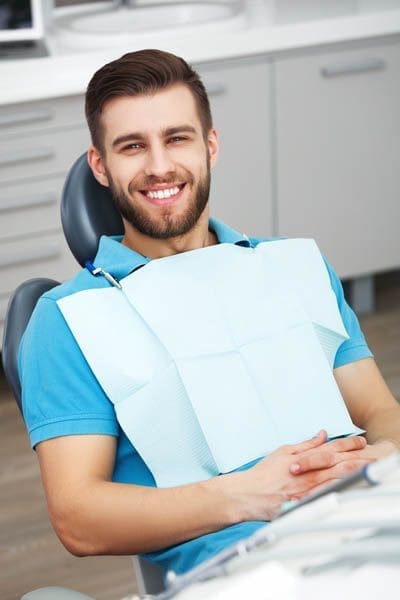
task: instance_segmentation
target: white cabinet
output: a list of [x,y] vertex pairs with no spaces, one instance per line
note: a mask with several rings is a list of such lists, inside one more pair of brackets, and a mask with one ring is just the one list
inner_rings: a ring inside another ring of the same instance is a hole
[[20,282],[32,277],[45,276],[62,280],[73,274],[78,268],[67,246],[62,233],[59,212],[59,203],[66,172],[79,153],[83,152],[88,144],[89,138],[84,121],[82,97],[72,97],[4,107],[0,108],[0,336],[2,336],[3,323],[9,295]]
[[276,58],[274,62],[276,133],[276,178],[277,234],[287,236],[309,236],[314,237],[341,277],[355,277],[399,267],[400,261],[400,42],[392,37],[392,41],[365,44],[326,51],[321,50]]
[[271,171],[270,78],[270,65],[266,58],[252,58],[199,66],[198,70],[208,91],[213,115],[214,125],[219,133],[220,145],[220,155],[216,166],[212,173],[211,204],[211,214],[222,219],[242,233],[263,236],[272,235],[273,218],[272,213]]

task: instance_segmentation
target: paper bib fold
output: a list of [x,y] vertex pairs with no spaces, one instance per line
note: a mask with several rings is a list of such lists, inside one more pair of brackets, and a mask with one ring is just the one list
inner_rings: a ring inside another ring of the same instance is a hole
[[283,444],[299,442],[325,427],[331,437],[356,433],[332,373],[334,358],[340,345],[347,337],[324,261],[313,240],[280,240],[260,244],[254,249],[229,244],[221,244],[152,261],[121,281],[122,289],[112,288],[86,290],[59,300],[58,305],[97,379],[114,405],[121,426],[150,469],[158,486],[173,486],[201,480],[233,470],[272,451]]

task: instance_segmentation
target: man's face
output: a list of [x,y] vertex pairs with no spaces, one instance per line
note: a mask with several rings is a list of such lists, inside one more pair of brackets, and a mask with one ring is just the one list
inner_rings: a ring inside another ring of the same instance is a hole
[[128,224],[143,234],[156,239],[166,239],[186,234],[194,227],[207,205],[210,185],[210,168],[215,162],[218,148],[215,131],[211,130],[205,140],[194,99],[189,89],[184,85],[179,84],[150,96],[122,97],[111,100],[104,108],[102,118],[104,141],[104,154],[100,165],[104,172],[100,182],[109,186],[119,210]]

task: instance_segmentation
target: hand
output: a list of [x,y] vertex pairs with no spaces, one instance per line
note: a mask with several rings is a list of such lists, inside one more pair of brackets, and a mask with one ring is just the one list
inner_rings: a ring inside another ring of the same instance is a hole
[[[222,476],[227,485],[227,492],[233,495],[239,514],[237,520],[269,520],[277,514],[283,502],[302,497],[316,487],[328,482],[337,477],[336,473],[331,470],[338,463],[343,460],[343,456],[359,451],[367,445],[364,438],[357,436],[326,443],[327,435],[325,431],[321,431],[317,436],[298,444],[284,446],[276,450],[247,471]],[[300,464],[300,470],[292,474],[293,464]]]
[[[316,492],[323,488],[324,486],[340,479],[365,465],[385,457],[399,450],[394,441],[382,440],[370,445],[364,440],[364,446],[358,449],[349,447],[348,443],[343,443],[347,440],[357,438],[341,438],[327,443],[319,449],[311,449],[297,458],[295,462],[290,465],[290,472],[294,475],[298,475],[316,470],[325,469],[328,471],[326,480],[309,491]],[[297,495],[296,499],[303,497]],[[360,443],[357,441],[356,446]]]

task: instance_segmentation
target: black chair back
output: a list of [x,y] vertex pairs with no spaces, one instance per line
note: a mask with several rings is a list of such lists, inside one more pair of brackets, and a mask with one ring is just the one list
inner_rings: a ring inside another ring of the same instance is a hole
[[87,157],[84,153],[75,162],[69,172],[64,186],[61,203],[61,217],[64,234],[72,253],[80,264],[84,267],[87,260],[92,262],[96,254],[99,240],[102,235],[122,235],[124,231],[121,217],[113,202],[111,195],[108,189],[97,182],[87,162]]
[[21,340],[33,310],[40,296],[44,293],[58,284],[56,280],[44,278],[35,278],[23,282],[14,292],[10,298],[6,315],[2,351],[2,360],[4,372],[7,380],[13,392],[19,408],[22,413],[21,402],[21,387],[18,370],[18,351]]

